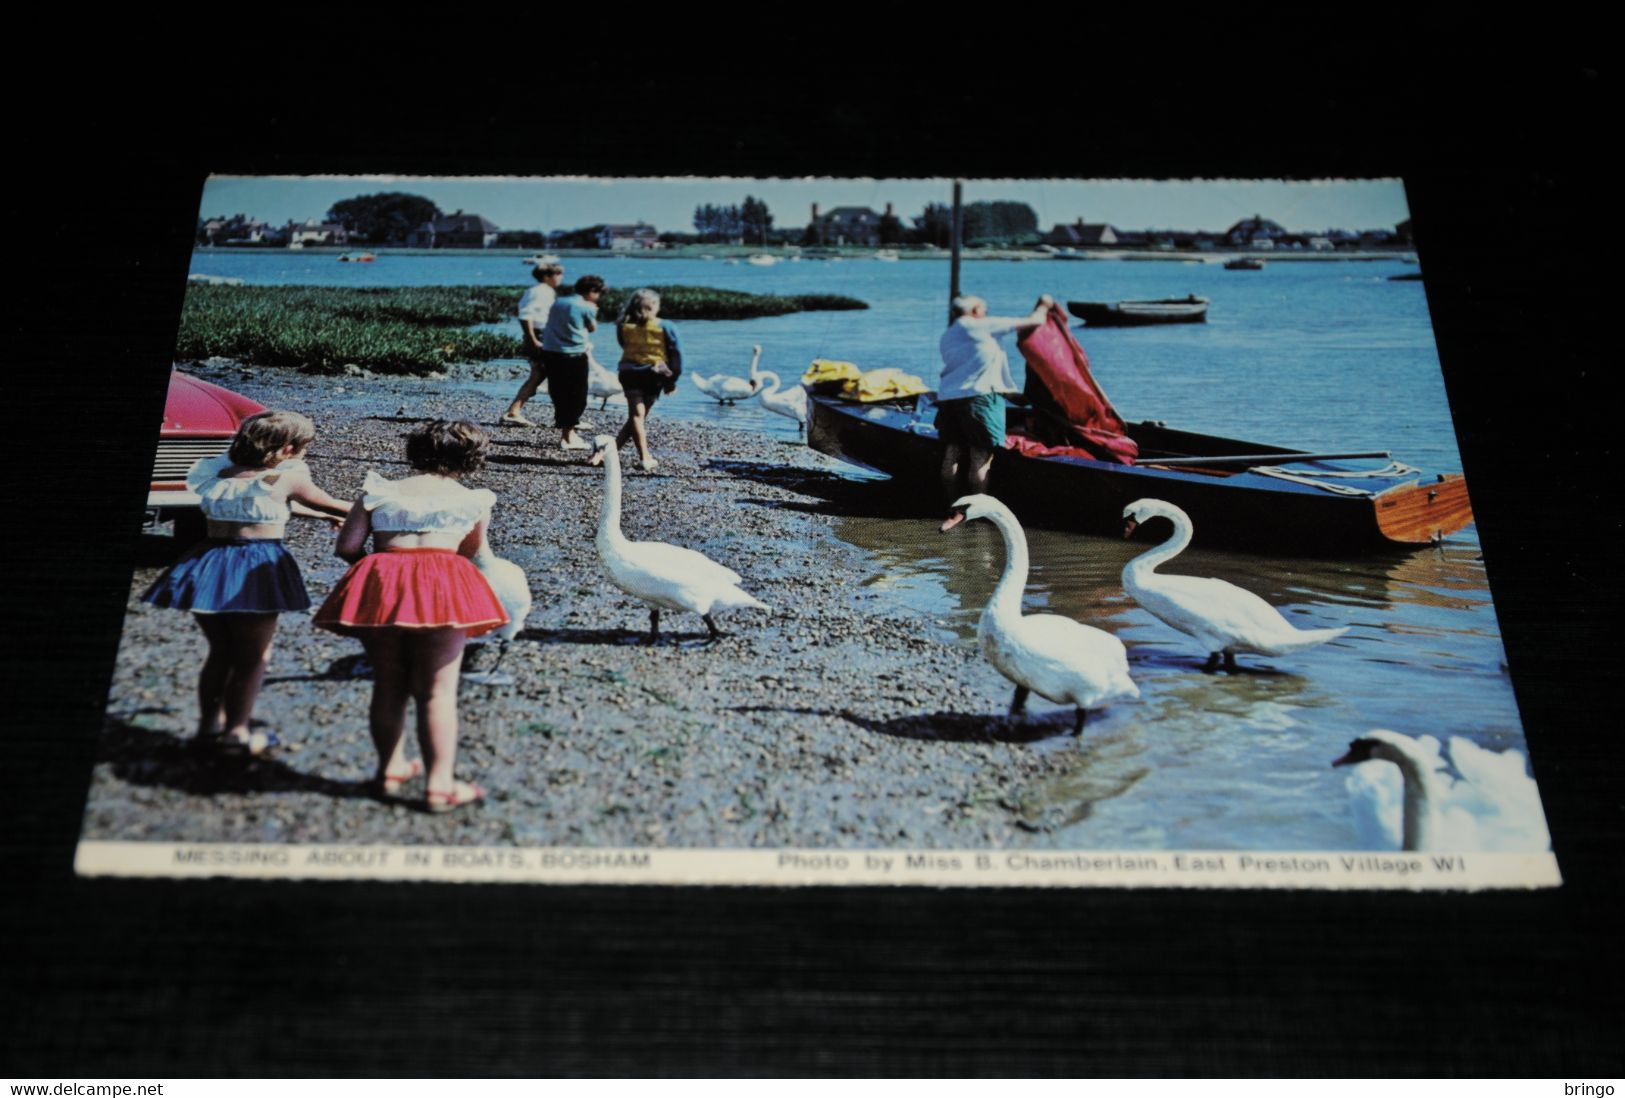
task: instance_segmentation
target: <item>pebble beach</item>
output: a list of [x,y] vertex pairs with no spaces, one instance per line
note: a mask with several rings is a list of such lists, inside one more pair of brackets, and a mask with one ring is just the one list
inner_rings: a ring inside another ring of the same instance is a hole
[[[286,742],[262,759],[236,758],[193,744],[195,678],[205,643],[189,616],[144,605],[139,596],[175,551],[164,534],[143,537],[82,837],[155,841],[717,848],[1011,847],[1043,844],[1043,834],[1134,782],[1133,745],[1116,742],[1109,720],[1072,739],[1070,709],[1039,705],[1027,725],[1006,725],[1009,685],[970,647],[868,584],[860,550],[832,536],[833,513],[855,491],[834,462],[798,443],[652,415],[651,443],[662,464],[653,474],[625,468],[625,535],[692,547],[741,573],[744,587],[772,608],[719,614],[726,637],[710,643],[698,615],[664,613],[660,642],[647,644],[647,608],[611,585],[593,545],[605,473],[558,449],[556,430],[493,425],[500,408],[463,378],[314,377],[217,359],[178,367],[264,403],[311,413],[319,432],[308,458],[318,484],[342,498],[354,498],[367,471],[406,476],[402,437],[425,418],[468,418],[493,435],[492,461],[465,483],[496,492],[491,547],[526,571],[536,603],[501,666],[511,685],[462,684],[458,775],[487,789],[486,803],[441,817],[422,812],[422,779],[385,801],[370,789],[375,757],[365,727],[371,684],[358,642],[313,629],[306,614],[285,614],[256,717]],[[327,524],[295,520],[288,539],[318,603],[343,573]],[[1064,814],[1053,796],[1031,796],[1088,772]],[[467,668],[486,669],[496,658],[496,645],[471,645]],[[589,406],[588,420],[612,434],[622,414]],[[551,422],[545,396],[527,409],[537,423]]]

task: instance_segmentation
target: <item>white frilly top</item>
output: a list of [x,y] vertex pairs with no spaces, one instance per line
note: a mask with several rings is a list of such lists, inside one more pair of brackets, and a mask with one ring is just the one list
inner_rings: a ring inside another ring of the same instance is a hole
[[373,530],[385,532],[432,532],[443,531],[466,534],[483,518],[488,515],[496,500],[495,493],[487,489],[470,489],[450,479],[443,479],[430,491],[402,492],[399,483],[385,478],[375,471],[370,471],[363,482],[362,504],[368,512]]
[[201,459],[192,466],[186,477],[187,488],[199,496],[201,511],[207,519],[225,522],[280,525],[287,522],[290,512],[287,500],[275,497],[271,482],[282,474],[307,468],[304,462],[296,460],[283,461],[276,466],[260,470],[250,477],[225,477],[220,474],[235,464],[227,454]]

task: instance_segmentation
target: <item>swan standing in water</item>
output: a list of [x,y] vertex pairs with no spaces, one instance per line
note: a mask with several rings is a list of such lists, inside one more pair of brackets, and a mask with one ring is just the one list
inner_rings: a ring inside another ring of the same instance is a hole
[[754,345],[750,368],[750,379],[738,378],[723,374],[713,375],[710,379],[702,378],[697,372],[690,374],[696,387],[704,394],[724,405],[731,405],[755,395],[761,386],[757,368],[761,353],[761,345]]
[[1311,648],[1348,632],[1346,627],[1299,630],[1289,623],[1274,607],[1255,594],[1221,579],[1156,574],[1156,568],[1186,549],[1194,529],[1188,516],[1179,508],[1162,500],[1141,499],[1124,508],[1124,538],[1129,537],[1137,526],[1157,516],[1171,520],[1175,532],[1166,542],[1131,560],[1122,573],[1124,587],[1141,607],[1168,625],[1195,638],[1210,654],[1204,670],[1216,670],[1222,656],[1225,670],[1236,670],[1235,654],[1240,651],[1278,657]]
[[738,587],[742,577],[733,571],[714,562],[697,551],[660,542],[632,542],[621,533],[621,474],[615,439],[607,435],[596,436],[591,463],[605,465],[605,489],[595,541],[605,571],[615,586],[650,605],[650,643],[658,638],[661,609],[700,613],[712,640],[722,635],[711,616],[715,610],[748,608],[771,609]]
[[1550,839],[1536,784],[1526,771],[1524,754],[1513,749],[1497,754],[1460,737],[1450,737],[1449,757],[1462,778],[1449,777],[1437,738],[1428,735],[1417,739],[1386,730],[1375,730],[1351,742],[1347,753],[1333,762],[1332,766],[1355,766],[1345,782],[1363,848],[1414,851],[1544,851],[1550,849]]
[[1072,704],[1076,711],[1075,735],[1083,731],[1088,709],[1113,700],[1139,697],[1139,690],[1129,675],[1125,645],[1111,634],[1063,616],[1046,614],[1025,616],[1021,613],[1022,595],[1029,572],[1028,549],[1022,529],[1012,513],[992,496],[971,494],[954,502],[955,516],[943,525],[944,533],[963,521],[985,518],[1001,532],[1006,552],[1004,571],[978,623],[978,637],[983,654],[995,669],[1016,685],[1009,712],[1012,719],[1023,713],[1030,691],[1054,702]]
[[[758,370],[762,349],[760,345],[754,345],[750,372],[751,381],[761,386],[757,395],[761,404],[770,411],[793,419],[798,423],[798,434],[804,434],[809,416],[809,403],[806,390],[799,383],[780,393],[781,380],[776,373]],[[766,385],[771,378],[771,386]]]
[[[760,402],[768,410],[795,420],[798,425],[798,433],[804,435],[809,415],[809,403],[806,391],[799,383],[783,392],[779,391],[780,379],[774,372],[762,371],[759,376],[764,386],[758,394]],[[766,379],[771,379],[771,388],[766,385]]]
[[517,637],[534,602],[523,569],[512,562],[496,556],[484,541],[471,560],[485,577],[509,617],[509,623],[494,631],[499,643],[497,660],[488,671],[461,674],[462,680],[486,685],[505,685],[513,682],[512,677],[497,673],[511,642]]
[[624,405],[626,400],[617,371],[605,367],[597,361],[593,353],[593,344],[589,341],[587,345],[588,387],[588,396],[601,398],[600,410],[604,410],[611,400]]

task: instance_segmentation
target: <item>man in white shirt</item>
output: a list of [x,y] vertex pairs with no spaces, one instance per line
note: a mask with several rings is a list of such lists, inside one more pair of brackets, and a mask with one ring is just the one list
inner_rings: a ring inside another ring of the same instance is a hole
[[[948,504],[965,494],[984,494],[995,450],[1003,447],[1005,435],[1005,406],[1003,394],[1019,392],[997,337],[1010,333],[1033,330],[1045,323],[1055,300],[1044,293],[1029,316],[1018,318],[988,316],[985,299],[964,294],[953,301],[955,317],[938,344],[944,364],[938,387],[936,429],[945,446],[941,480]],[[957,523],[952,517],[944,529]]]
[[525,354],[530,363],[530,372],[507,411],[500,419],[501,423],[522,426],[535,426],[523,414],[523,406],[537,391],[546,374],[542,356],[542,333],[552,306],[556,300],[556,289],[562,282],[564,267],[556,263],[538,263],[532,271],[537,284],[526,291],[518,303],[517,314],[523,334]]

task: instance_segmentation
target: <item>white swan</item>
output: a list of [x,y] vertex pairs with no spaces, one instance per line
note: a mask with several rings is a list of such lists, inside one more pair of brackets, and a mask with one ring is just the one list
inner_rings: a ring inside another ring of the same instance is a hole
[[632,542],[621,533],[621,477],[618,453],[613,436],[602,435],[595,437],[592,463],[603,463],[606,473],[605,489],[595,541],[602,565],[615,586],[650,605],[650,641],[658,639],[660,611],[666,609],[700,613],[712,639],[722,635],[710,615],[716,610],[750,608],[771,609],[738,587],[742,577],[733,571],[714,562],[697,551],[660,542]]
[[[1002,534],[1006,552],[1004,571],[978,623],[978,637],[983,654],[997,670],[1016,685],[1009,712],[1012,718],[1023,712],[1030,691],[1051,701],[1072,704],[1076,710],[1075,735],[1083,729],[1089,708],[1114,700],[1139,697],[1139,690],[1129,675],[1125,645],[1111,634],[1060,615],[1022,615],[1021,601],[1029,570],[1027,543],[1018,521],[1006,507],[989,495],[971,495],[957,500],[952,506],[968,520],[987,518]],[[959,522],[957,515],[942,527],[949,530]]]
[[605,409],[611,400],[624,405],[626,399],[616,371],[607,368],[598,362],[593,354],[593,344],[589,341],[587,345],[588,387],[588,396],[601,398],[601,410]]
[[498,658],[489,671],[466,674],[462,676],[467,681],[496,685],[513,681],[507,676],[498,674],[498,670],[511,642],[523,628],[524,621],[531,609],[533,600],[526,575],[521,568],[512,562],[496,556],[487,543],[482,543],[472,558],[472,562],[484,575],[509,617],[509,623],[493,632],[499,640]]
[[761,345],[754,345],[749,380],[722,374],[713,375],[710,379],[703,378],[696,373],[690,374],[696,387],[703,393],[725,405],[731,405],[755,395],[761,386],[757,368],[761,353]]
[[1462,778],[1450,778],[1436,737],[1414,738],[1386,730],[1375,730],[1351,742],[1347,753],[1333,762],[1333,766],[1354,765],[1345,782],[1362,848],[1416,851],[1544,851],[1550,848],[1550,838],[1535,781],[1526,773],[1524,754],[1513,749],[1496,754],[1460,737],[1450,737],[1449,758]]
[[[761,404],[768,410],[795,420],[798,425],[798,433],[804,434],[809,415],[809,402],[806,391],[799,383],[787,390],[779,392],[780,379],[774,372],[763,371],[758,375],[764,385],[757,395]],[[771,386],[767,386],[767,379],[771,379]]]
[[1255,594],[1221,579],[1157,574],[1156,567],[1183,552],[1191,540],[1193,526],[1188,516],[1179,508],[1162,500],[1141,499],[1124,508],[1125,538],[1138,526],[1156,516],[1171,519],[1175,532],[1165,543],[1131,560],[1122,573],[1125,588],[1140,606],[1168,625],[1195,638],[1210,653],[1205,670],[1217,669],[1222,654],[1226,670],[1234,670],[1237,651],[1279,656],[1302,651],[1347,633],[1346,627],[1301,630],[1294,627],[1275,608]]
[[[780,392],[781,381],[776,373],[758,370],[762,349],[759,344],[753,346],[753,356],[750,366],[750,379],[761,387],[757,394],[760,403],[768,410],[795,420],[798,425],[798,433],[804,434],[810,411],[806,390],[799,383],[787,390]],[[766,384],[771,378],[771,385]]]

